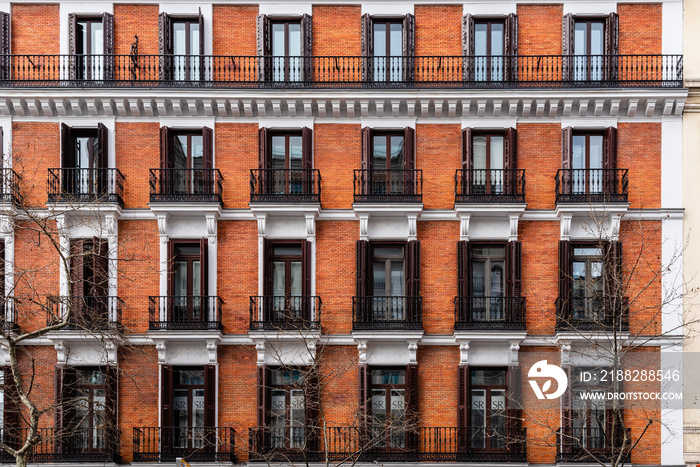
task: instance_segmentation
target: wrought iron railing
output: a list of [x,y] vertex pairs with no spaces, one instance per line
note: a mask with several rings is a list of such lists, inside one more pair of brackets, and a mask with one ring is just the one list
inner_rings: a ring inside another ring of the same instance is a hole
[[418,296],[354,296],[353,301],[353,330],[417,330],[422,329],[422,297]]
[[634,443],[631,438],[631,429],[619,427],[614,430],[610,427],[605,429],[598,426],[574,426],[557,429],[557,441],[558,447],[557,462],[586,462],[590,463],[607,462],[612,458],[619,458],[628,460]]
[[150,169],[150,202],[164,201],[169,202],[222,202],[223,178],[218,169]]
[[123,204],[124,176],[117,168],[96,168],[92,169],[72,168],[50,168],[48,176],[48,202],[103,202]]
[[523,169],[467,169],[455,171],[455,203],[507,203],[524,202],[524,196],[525,182]]
[[114,296],[49,296],[47,310],[47,325],[54,325],[62,322],[65,316],[70,313],[68,324],[62,329],[108,330],[120,325],[124,301],[118,297]]
[[107,87],[154,87],[219,87],[230,88],[253,87],[314,87],[321,88],[344,87],[408,87],[419,88],[442,87],[471,88],[606,87],[683,87],[683,55],[609,55],[459,56],[331,56],[293,57],[210,55],[133,55],[0,55],[0,85],[6,87],[34,86]]
[[586,203],[593,202],[628,202],[628,169],[559,169],[555,177],[556,203],[565,202],[582,202]]
[[250,182],[251,190],[251,202],[320,202],[321,186],[321,177],[318,169],[252,169]]
[[222,330],[222,310],[223,300],[217,296],[150,296],[149,301],[149,330]]
[[556,330],[561,331],[571,330],[576,331],[609,331],[615,329],[619,331],[629,331],[629,297],[590,296],[592,297],[559,297],[556,301]]
[[133,427],[133,462],[174,462],[176,458],[182,458],[190,462],[200,462],[215,461],[236,463],[235,448],[235,430],[230,427]]
[[19,331],[19,326],[17,322],[18,305],[21,303],[17,298],[7,296],[9,297],[0,297],[0,325],[5,332],[15,332]]
[[[526,432],[524,428],[501,427],[497,428],[469,427],[429,427],[405,428],[393,428],[386,434],[402,441],[393,443],[393,447],[383,444],[384,437],[368,437],[366,431],[361,427],[333,427],[303,432],[307,435],[305,440],[299,439],[290,449],[290,440],[279,439],[280,433],[266,427],[249,428],[250,461],[297,461],[301,460],[320,461],[327,459],[331,461],[357,460],[363,462],[479,462],[483,463],[526,462]],[[314,433],[316,441],[311,443],[310,433]]]
[[6,203],[20,204],[20,186],[21,178],[13,169],[5,168],[0,170],[0,174],[2,175],[2,179],[0,183],[0,200]]
[[525,297],[502,297],[498,296],[478,297],[455,297],[455,330],[525,330]]
[[[39,428],[38,433],[38,442],[32,449],[28,459],[30,463],[85,462],[119,462],[118,447],[118,435],[104,428],[88,428],[73,427],[64,429],[46,428]],[[14,448],[21,447],[29,434],[29,428],[12,428],[4,427],[0,434],[3,442]],[[15,459],[5,451],[0,450],[0,463],[14,463]]]
[[387,202],[420,203],[422,199],[422,170],[418,169],[390,170],[368,169],[355,169],[354,174],[354,202]]
[[250,296],[250,330],[320,330],[321,299],[317,296]]

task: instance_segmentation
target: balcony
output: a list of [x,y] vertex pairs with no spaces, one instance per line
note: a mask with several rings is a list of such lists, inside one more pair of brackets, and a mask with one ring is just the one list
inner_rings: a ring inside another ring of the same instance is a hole
[[520,169],[466,169],[456,171],[455,178],[455,203],[523,203],[525,186],[524,170]]
[[149,330],[223,330],[222,321],[222,299],[217,296],[150,296],[149,301]]
[[585,203],[628,202],[628,169],[559,169],[555,177],[556,203]]
[[300,330],[320,330],[321,299],[317,296],[250,296],[250,330]]
[[368,330],[422,330],[422,296],[354,296],[353,301],[353,330],[357,331]]
[[320,203],[321,185],[321,178],[319,170],[315,169],[252,169],[250,182],[251,190],[250,202],[271,202],[276,203],[301,202]]
[[[385,436],[367,438],[366,430],[361,427],[330,427],[324,430],[318,430],[318,442],[307,444],[309,438],[303,436],[298,440],[286,440],[280,436],[279,430],[265,427],[249,428],[250,462],[285,461],[297,462],[308,460],[314,462],[322,462],[327,457],[332,462],[341,462],[350,458],[364,463],[381,462],[470,462],[487,463],[526,462],[526,430],[522,428],[500,428],[496,429],[444,427],[423,427],[403,430],[397,429],[388,430]],[[295,442],[295,449],[288,449],[289,444]]]
[[628,297],[559,297],[556,301],[556,331],[608,331],[629,332],[629,301]]
[[683,87],[683,55],[617,55],[575,56],[553,55],[475,57],[469,56],[408,56],[374,57],[352,56],[274,57],[270,56],[156,55],[5,55],[0,57],[0,86],[5,87],[199,87],[232,88],[451,88],[465,89],[538,88]]
[[150,202],[207,202],[222,203],[222,187],[223,177],[218,169],[150,169]]
[[78,168],[50,168],[48,176],[48,202],[86,203],[95,202],[116,203],[123,207],[124,175],[116,168],[106,168],[84,169]]
[[17,313],[17,308],[20,301],[13,297],[0,297],[0,325],[5,332],[19,332],[19,326],[16,321]]
[[0,169],[0,173],[2,174],[2,182],[0,185],[0,201],[6,203],[10,203],[15,205],[20,204],[20,186],[21,177],[12,169],[4,168],[6,169]]
[[[28,459],[28,463],[56,463],[61,462],[84,463],[88,462],[101,463],[119,462],[118,453],[115,446],[109,446],[113,442],[114,434],[103,428],[86,429],[82,428],[75,428],[60,430],[49,428],[40,428],[38,432],[39,440],[37,445],[32,449]],[[27,439],[29,428],[5,428],[2,441],[13,447],[18,447]],[[0,453],[0,463],[15,463],[15,459],[3,449]]]
[[[615,448],[612,447],[612,430],[605,430],[599,427],[569,427],[557,430],[557,441],[558,447],[557,462],[583,462],[596,464],[617,457],[622,454],[621,458],[629,462],[630,450],[634,443],[631,437],[631,429],[617,428],[614,435],[616,439]],[[624,442],[623,432],[625,432],[627,440],[624,448],[621,453],[620,447]]]
[[72,330],[105,331],[118,327],[121,322],[121,316],[124,305],[123,300],[115,296],[49,296],[47,306],[47,325],[52,326],[60,323],[69,312],[71,313],[68,324],[61,329]]
[[525,297],[455,297],[455,330],[525,330]]
[[189,462],[227,462],[236,463],[235,448],[235,429],[228,427],[134,427],[133,432],[133,462],[174,462],[176,458],[182,458]]
[[422,170],[415,169],[393,170],[358,169],[354,171],[354,202],[359,203],[422,203]]

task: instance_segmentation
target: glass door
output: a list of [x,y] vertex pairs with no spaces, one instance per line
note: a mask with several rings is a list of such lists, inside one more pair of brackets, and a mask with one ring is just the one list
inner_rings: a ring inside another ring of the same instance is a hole
[[177,244],[174,249],[172,286],[173,314],[172,321],[179,322],[191,322],[204,320],[201,292],[201,266],[200,249],[198,244]]
[[173,411],[174,447],[184,449],[195,449],[204,447],[204,411],[205,407],[204,392],[204,369],[176,369],[174,373],[173,398]]
[[302,280],[302,268],[301,245],[297,244],[273,246],[272,271],[272,308],[273,312],[272,321],[285,322],[289,320],[294,321],[309,317],[303,313]]
[[474,449],[483,450],[488,452],[492,451],[503,450],[507,447],[507,431],[505,370],[472,369],[471,373],[470,434],[470,447]]

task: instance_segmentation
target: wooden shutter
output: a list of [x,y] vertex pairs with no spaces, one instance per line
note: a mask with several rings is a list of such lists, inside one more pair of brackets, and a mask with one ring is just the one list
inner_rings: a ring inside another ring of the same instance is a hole
[[507,372],[506,376],[507,380],[506,399],[509,422],[510,426],[516,427],[520,425],[520,411],[522,407],[521,403],[522,395],[522,370],[521,366],[512,365],[507,367]]
[[420,241],[409,241],[407,243],[408,281],[408,288],[407,286],[408,295],[413,296],[420,296]]
[[99,297],[104,297],[108,296],[108,266],[109,262],[108,253],[108,242],[98,237],[93,237],[93,249],[91,254],[84,260],[90,260],[92,264],[93,277],[88,280],[88,285],[91,290],[85,291],[87,295]]
[[416,164],[415,157],[415,130],[409,126],[404,129],[404,168],[408,170],[415,169]]
[[[199,36],[199,52],[198,52],[200,56],[205,55],[204,40],[205,35],[204,32],[204,21],[203,16],[201,12],[201,8],[200,6],[198,13]],[[200,67],[200,72],[204,70]]]
[[564,433],[561,450],[562,453],[570,452],[575,442],[571,437],[572,419],[573,392],[572,387],[573,384],[571,366],[570,364],[562,364],[561,367],[565,373],[569,383],[566,390],[560,399],[561,401],[561,414],[562,418],[561,423],[561,428]]
[[603,191],[606,196],[609,196],[617,193],[617,174],[615,170],[617,166],[616,162],[617,156],[617,131],[615,127],[607,127],[604,136],[603,165],[604,172],[603,183]]
[[105,370],[105,400],[106,416],[105,427],[107,447],[110,454],[114,456],[118,455],[119,451],[118,406],[119,378],[119,371],[117,365],[108,365]]
[[403,58],[402,77],[403,81],[408,83],[413,81],[414,77],[414,66],[415,46],[415,19],[414,15],[409,13],[404,16],[402,27],[402,52],[404,59]]
[[312,138],[313,131],[307,127],[303,127],[302,130],[302,169],[311,169],[313,165],[312,162],[313,136]]
[[170,365],[161,365],[161,427],[171,427],[173,424],[173,414],[174,410],[173,405],[173,390],[174,368]]
[[[74,14],[68,14],[69,24],[69,53],[72,57],[77,54],[77,46],[78,42],[77,33],[77,16]],[[71,79],[75,78],[74,74]],[[86,53],[86,51],[82,51],[82,53]],[[74,73],[74,70],[71,71]]]
[[360,414],[362,427],[366,429],[370,419],[371,412],[370,387],[371,373],[368,364],[360,364],[358,368],[358,380],[359,412]]
[[2,308],[0,311],[0,315],[3,320],[13,319],[16,318],[13,314],[8,313],[8,304],[6,299],[5,276],[5,244],[4,240],[0,240],[0,299],[2,299]]
[[459,241],[457,244],[458,272],[458,295],[461,297],[467,297],[471,296],[472,262],[472,254],[471,243],[468,241]]
[[569,303],[571,291],[572,271],[572,255],[571,242],[567,240],[561,240],[559,243],[559,299],[561,303],[561,318],[568,320],[569,316],[570,305]]
[[[604,242],[603,246],[605,274],[605,293],[609,301],[605,308],[610,313],[621,310],[622,308],[622,296],[625,290],[623,282],[622,241],[611,241],[609,242]],[[609,309],[612,305],[616,309]],[[614,317],[610,315],[611,320]]]
[[[204,237],[200,239],[200,290],[201,296],[205,297],[209,295],[208,290],[208,237]],[[202,305],[208,305],[205,301]],[[212,291],[212,296],[216,292]],[[200,300],[205,300],[204,297]],[[208,310],[208,306],[206,307]]]
[[367,170],[372,168],[371,159],[371,129],[368,127],[363,127],[361,130],[361,169]]
[[313,57],[312,48],[313,43],[312,40],[312,15],[304,14],[301,21],[301,31],[302,45],[303,65],[302,69],[303,71],[302,80],[306,82],[311,82],[313,77],[313,72],[312,55]]
[[170,145],[171,141],[169,128],[164,126],[160,128],[160,169],[170,168],[170,153],[171,155]]
[[[302,296],[311,296],[312,269],[312,257],[311,253],[313,244],[305,239],[301,244],[302,276]],[[302,302],[306,304],[306,301]]]
[[511,13],[506,17],[504,35],[506,62],[504,65],[505,80],[513,82],[517,81],[518,71],[518,62],[517,58],[518,52],[518,19],[517,14]]
[[171,79],[172,73],[172,61],[169,55],[173,53],[172,40],[172,31],[170,18],[167,13],[163,12],[159,14],[158,26],[159,24],[159,43],[160,65],[159,71],[160,73],[160,80],[164,81]]
[[174,272],[173,263],[175,255],[175,242],[172,240],[168,240],[168,253],[167,286],[167,295],[173,295],[174,291],[174,279],[173,274]]
[[269,128],[259,128],[259,169],[267,169],[272,167],[271,159],[271,152],[269,134]]
[[[406,401],[406,420],[410,426],[415,426],[419,419],[418,417],[419,411],[418,403],[419,389],[418,368],[418,364],[408,364],[406,367],[406,384],[407,388]],[[409,452],[417,449],[418,445],[418,437],[415,430],[407,430],[406,435],[406,448]]]
[[567,81],[572,80],[574,76],[574,63],[572,57],[574,53],[574,20],[573,15],[570,13],[563,16],[562,23],[562,80]]
[[61,168],[71,168],[75,167],[75,162],[72,149],[73,149],[72,141],[71,128],[64,123],[61,123]]
[[258,427],[267,427],[269,422],[268,418],[269,396],[269,371],[267,367],[263,365],[259,365],[257,368],[257,423]]
[[607,55],[617,55],[619,52],[619,15],[612,11],[605,19],[605,36],[604,53]]
[[7,80],[11,78],[11,57],[9,56],[11,53],[11,21],[10,14],[5,12],[0,12],[0,55],[4,56],[0,60],[0,80]]
[[361,18],[361,52],[363,57],[362,80],[365,82],[373,80],[373,58],[374,54],[373,49],[373,22],[371,16],[368,14],[363,14]]
[[[70,243],[70,268],[71,296],[80,298],[85,295],[84,279],[84,262],[85,258],[84,239],[73,239]],[[76,303],[80,303],[80,299],[73,302]]]
[[517,130],[514,128],[508,128],[505,133],[504,164],[504,168],[507,170],[513,170],[517,168]]
[[114,80],[114,18],[113,14],[105,12],[102,16],[103,30],[104,78],[107,80]]
[[509,297],[521,297],[522,279],[522,241],[509,241],[506,250],[506,257],[508,270],[507,281],[507,288],[506,292]]
[[307,431],[306,435],[307,447],[307,452],[318,452],[319,446],[319,436],[320,432],[319,428],[320,390],[320,384],[317,369],[315,368],[308,371],[304,381],[304,387],[306,426]]
[[571,127],[567,127],[562,129],[562,143],[561,147],[562,153],[562,169],[572,169],[572,140],[573,132]]
[[462,130],[462,169],[464,170],[471,169],[473,165],[472,138],[472,128],[468,127]]
[[204,366],[204,427],[217,427],[216,412],[217,375],[217,366],[214,364],[208,364]]
[[108,130],[106,126],[102,123],[98,123],[97,136],[97,164],[98,168],[109,168],[108,157]]
[[358,297],[365,297],[371,295],[372,292],[371,287],[370,270],[371,260],[371,247],[369,241],[359,240],[356,243],[356,292]]
[[271,49],[272,43],[270,20],[267,15],[258,15],[257,20],[257,51],[259,63],[258,66],[258,77],[259,81],[263,81],[270,80],[272,76],[271,71],[271,64],[270,57],[272,53]]
[[272,265],[271,266],[273,252],[272,245],[268,238],[263,238],[263,295],[268,296],[272,295],[273,288]]
[[[469,414],[470,410],[470,372],[469,365],[465,364],[459,364],[458,369],[458,427],[469,427],[470,423],[470,418]],[[468,447],[469,443],[467,435],[463,436],[460,436],[460,441],[466,441],[463,447]]]
[[208,127],[202,127],[203,145],[203,159],[202,163],[203,169],[213,169],[213,147],[214,139],[213,130]]
[[462,19],[462,44],[463,66],[463,79],[466,81],[473,81],[475,64],[474,58],[475,54],[475,44],[474,40],[475,34],[475,25],[474,20],[471,14],[465,14]]

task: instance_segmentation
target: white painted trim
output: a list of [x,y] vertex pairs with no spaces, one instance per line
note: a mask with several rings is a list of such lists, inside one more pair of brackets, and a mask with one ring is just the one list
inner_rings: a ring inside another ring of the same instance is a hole
[[615,2],[594,1],[584,2],[575,2],[569,1],[563,3],[563,14],[565,15],[570,13],[574,15],[586,15],[595,16],[599,15],[602,16],[607,15],[612,12],[617,12],[617,3]]
[[[258,117],[259,128],[265,128],[287,130],[299,130],[304,127],[307,127],[313,130],[315,118],[311,117],[277,118],[275,117]],[[238,120],[234,121],[238,123]]]
[[679,208],[683,206],[683,167],[682,163],[683,145],[683,126],[682,121],[678,120],[661,122],[661,205],[664,208]]
[[[684,410],[668,407],[674,402],[667,401],[661,401],[661,437],[660,441],[661,457],[661,465],[684,465],[683,419],[684,415]],[[683,371],[683,354],[681,345],[674,346],[662,346],[660,350],[660,368],[663,372],[677,370]],[[663,390],[667,393],[678,392],[683,392],[682,381],[675,385],[671,380]],[[677,367],[678,363],[680,363],[680,368]]]
[[[683,54],[683,28],[684,24],[683,17],[683,5],[679,2],[674,2],[664,1],[662,4],[662,54]],[[688,47],[694,47],[696,44],[688,44]]]
[[361,3],[361,14],[368,14],[374,17],[396,17],[414,13],[414,4],[406,2],[370,2],[366,1]]
[[492,17],[505,16],[517,13],[517,2],[499,1],[494,1],[492,2],[464,3],[463,8],[463,15],[470,14],[477,17]]
[[216,119],[213,117],[186,117],[161,117],[157,119],[160,127],[166,127],[176,129],[200,129],[203,127],[209,127],[215,130]]
[[274,2],[275,3],[260,2],[259,9],[259,14],[269,15],[270,16],[300,16],[304,14],[312,15],[312,3],[296,3],[288,2],[290,3]]
[[12,117],[0,117],[0,126],[2,129],[2,147],[0,147],[0,154],[2,155],[2,159],[3,167],[12,168],[12,142],[13,138],[12,129]]
[[516,117],[502,117],[498,118],[460,118],[461,129],[470,128],[477,130],[484,129],[499,129],[516,128],[518,120]]
[[683,334],[683,300],[682,296],[684,284],[683,275],[683,251],[685,243],[683,233],[683,219],[666,219],[662,225],[662,242],[661,261],[662,273],[661,277],[662,287],[662,294],[660,299],[663,303],[661,312],[662,320],[662,334],[678,335]]
[[604,118],[598,117],[593,119],[589,117],[561,117],[561,128],[571,127],[575,129],[596,130],[602,130],[609,127],[613,127],[617,128],[618,124],[618,118]]
[[369,118],[371,117],[360,117],[360,123],[361,127],[368,127],[372,129],[382,130],[385,129],[402,129],[406,127],[416,128],[416,118],[401,118],[379,117]]

